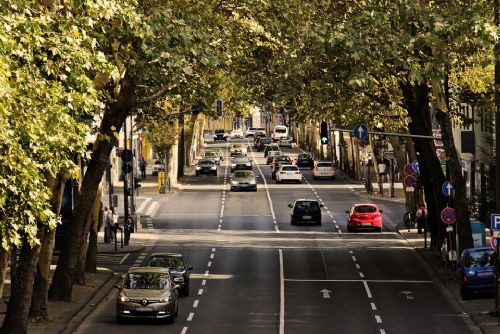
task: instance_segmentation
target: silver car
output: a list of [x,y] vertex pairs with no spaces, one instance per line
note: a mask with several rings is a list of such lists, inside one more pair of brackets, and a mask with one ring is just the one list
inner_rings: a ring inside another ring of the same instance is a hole
[[256,181],[257,177],[252,171],[248,170],[236,170],[231,178],[231,191],[240,190],[246,190],[257,191],[257,185]]
[[209,150],[208,150],[204,152],[203,159],[207,159],[214,160],[217,165],[220,165],[220,163],[223,159],[222,154],[221,156],[220,152]]
[[178,313],[179,285],[174,284],[170,271],[166,268],[154,267],[131,267],[120,284],[114,285],[118,290],[118,294],[116,302],[116,321],[120,323],[127,319],[163,319],[173,322]]
[[251,160],[247,157],[236,157],[238,158],[234,158],[231,164],[231,172],[233,172],[236,170],[252,170],[252,160]]

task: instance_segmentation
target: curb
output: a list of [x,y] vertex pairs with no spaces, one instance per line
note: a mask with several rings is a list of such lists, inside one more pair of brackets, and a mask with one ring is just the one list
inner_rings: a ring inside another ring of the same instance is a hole
[[92,294],[88,298],[82,305],[81,307],[70,314],[67,315],[63,321],[63,323],[50,330],[49,333],[60,334],[73,333],[75,330],[95,308],[88,307],[90,306],[97,305],[107,294],[116,281],[116,274],[110,270],[103,268],[99,268],[98,271],[104,272],[108,272],[108,277],[102,285]]
[[119,250],[105,251],[98,251],[97,254],[119,254],[132,253],[141,252],[145,250],[146,246],[137,246],[132,250],[125,248],[129,246],[124,246],[124,248],[119,248],[117,249]]

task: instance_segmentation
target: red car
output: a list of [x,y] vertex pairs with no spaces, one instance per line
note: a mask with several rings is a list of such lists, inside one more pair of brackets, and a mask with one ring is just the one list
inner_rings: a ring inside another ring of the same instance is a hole
[[347,230],[351,232],[359,228],[367,228],[374,229],[379,232],[381,232],[383,223],[382,210],[379,210],[378,206],[374,204],[366,203],[368,204],[354,204],[349,211],[344,211],[348,214],[347,221]]

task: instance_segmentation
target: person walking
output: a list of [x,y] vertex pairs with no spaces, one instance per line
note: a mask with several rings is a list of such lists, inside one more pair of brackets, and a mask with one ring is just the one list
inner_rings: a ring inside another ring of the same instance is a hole
[[105,243],[109,243],[113,241],[113,237],[114,233],[113,232],[114,229],[113,224],[112,211],[107,208],[109,207],[105,207],[104,212],[104,219],[105,223],[104,226],[105,230],[104,237],[104,241]]
[[139,163],[140,167],[141,174],[141,178],[144,180],[146,177],[146,171],[147,163],[142,156],[141,159]]
[[420,203],[416,211],[417,231],[418,235],[422,233],[422,228],[424,227],[425,223],[426,214],[425,214],[427,210],[425,209],[425,205]]

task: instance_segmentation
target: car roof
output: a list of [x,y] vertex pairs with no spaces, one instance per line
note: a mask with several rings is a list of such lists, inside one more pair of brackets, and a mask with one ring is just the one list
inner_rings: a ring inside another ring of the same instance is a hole
[[178,253],[162,252],[157,252],[159,253],[154,253],[149,257],[182,257],[182,254]]
[[353,203],[352,207],[353,205],[353,207],[362,206],[372,206],[377,208],[378,210],[378,205],[373,203]]
[[280,168],[287,167],[296,167],[297,169],[299,168],[295,165],[291,164],[284,164],[280,166]]
[[303,198],[301,199],[296,199],[295,202],[304,201],[314,202],[318,202],[318,200],[312,199],[306,199],[308,198],[304,199]]
[[167,268],[163,267],[131,267],[130,269],[129,267],[128,273],[138,273],[142,272],[153,273],[162,273],[169,274],[170,272],[171,271]]

